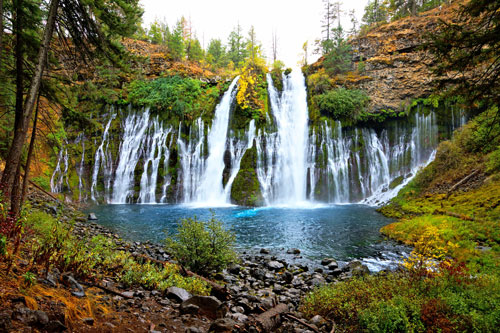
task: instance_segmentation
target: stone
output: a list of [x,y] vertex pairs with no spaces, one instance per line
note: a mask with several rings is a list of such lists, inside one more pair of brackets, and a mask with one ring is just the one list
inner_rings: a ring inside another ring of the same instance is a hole
[[2,312],[1,314],[0,312],[0,332],[9,332],[12,326],[11,315],[8,315],[10,314],[6,312]]
[[74,278],[72,274],[72,273],[67,272],[63,274],[62,275],[62,279],[63,283],[71,289],[71,294],[75,296],[80,298],[85,297],[85,292],[83,288]]
[[227,306],[226,306],[214,296],[193,296],[181,304],[181,309],[190,305],[195,305],[199,308],[199,312],[204,315],[212,319],[220,318],[224,317],[227,312]]
[[267,263],[268,268],[272,270],[278,271],[284,268],[284,265],[281,263],[277,261],[271,261]]
[[248,316],[245,315],[241,313],[231,313],[229,317],[237,322],[244,323],[248,321]]
[[228,269],[228,271],[231,275],[232,274],[236,275],[240,273],[241,267],[240,265],[234,264],[235,265],[231,265]]
[[210,333],[231,333],[235,325],[238,325],[235,321],[230,318],[225,317],[227,318],[224,318],[218,319],[211,323],[210,327],[208,331]]
[[335,261],[333,258],[324,258],[323,260],[322,258],[321,265],[326,266],[327,266],[331,263]]
[[260,253],[263,254],[268,254],[271,252],[267,249],[263,248],[261,248]]
[[199,313],[200,309],[197,305],[193,304],[188,304],[182,303],[180,307],[180,311],[181,315],[186,314],[195,315]]
[[328,264],[328,269],[330,270],[334,270],[338,268],[338,263],[336,261],[332,261],[332,262]]
[[97,215],[96,217],[95,213],[89,213],[88,216],[88,220],[93,221],[98,220]]
[[122,295],[125,297],[130,298],[134,296],[134,292],[132,291],[124,291],[126,292],[122,292]]
[[364,276],[369,274],[370,272],[367,266],[365,265],[359,265],[361,266],[356,266],[356,267],[352,269],[352,276]]
[[91,326],[93,326],[94,322],[94,319],[90,317],[86,317],[88,318],[83,318],[82,321],[84,324]]
[[67,330],[67,327],[58,320],[52,320],[46,325],[45,330],[49,332],[63,332]]
[[49,318],[46,312],[39,310],[35,310],[37,311],[34,311],[36,318],[38,326],[39,325],[43,327],[49,323]]
[[181,303],[191,298],[191,294],[184,289],[176,287],[171,287],[167,289],[167,293],[166,296],[170,299],[178,303]]
[[298,249],[296,248],[292,248],[287,250],[287,254],[293,254],[297,255],[301,253],[302,252]]
[[319,327],[327,323],[327,322],[322,316],[318,315],[317,315],[313,317],[308,321],[312,324],[318,327]]
[[196,327],[188,327],[185,332],[188,333],[202,333],[204,332],[200,329]]
[[287,271],[286,271],[282,274],[282,278],[284,282],[288,284],[292,283],[292,282],[294,278],[293,274],[291,272]]

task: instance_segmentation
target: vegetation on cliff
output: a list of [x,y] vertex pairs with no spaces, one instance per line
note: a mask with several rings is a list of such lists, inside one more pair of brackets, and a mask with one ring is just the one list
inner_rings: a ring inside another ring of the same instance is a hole
[[256,173],[257,165],[257,149],[254,143],[251,148],[247,149],[241,161],[240,169],[231,187],[231,201],[237,205],[254,207],[262,205],[264,203],[259,181]]

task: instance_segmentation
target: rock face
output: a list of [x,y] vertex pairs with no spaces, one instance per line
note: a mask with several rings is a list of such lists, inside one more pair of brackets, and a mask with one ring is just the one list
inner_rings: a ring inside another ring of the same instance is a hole
[[437,79],[431,72],[428,66],[433,64],[433,58],[421,48],[425,42],[425,34],[436,30],[440,19],[447,20],[451,13],[452,7],[446,7],[441,10],[438,8],[422,13],[418,16],[408,17],[380,26],[357,38],[352,41],[352,45],[358,66],[362,59],[365,69],[362,75],[368,79],[357,82],[357,87],[366,91],[371,99],[371,109],[376,112],[383,109],[402,110],[411,100],[427,96],[432,92],[433,82]]
[[257,164],[257,151],[255,142],[254,141],[252,148],[246,150],[240,165],[240,169],[232,185],[231,192],[231,199],[232,203],[243,206],[248,206],[253,207],[263,205],[263,197],[261,192],[260,185],[256,172]]

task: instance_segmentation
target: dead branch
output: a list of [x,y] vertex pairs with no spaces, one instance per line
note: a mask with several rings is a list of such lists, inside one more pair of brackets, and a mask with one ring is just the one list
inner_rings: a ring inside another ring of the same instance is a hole
[[311,330],[315,332],[320,333],[318,329],[317,329],[311,325],[300,319],[294,316],[289,313],[284,313],[283,315],[287,318],[295,321],[306,327]]
[[452,192],[456,190],[459,186],[466,182],[480,171],[477,169],[476,168],[473,172],[462,179],[450,188],[447,193],[445,199],[448,199]]

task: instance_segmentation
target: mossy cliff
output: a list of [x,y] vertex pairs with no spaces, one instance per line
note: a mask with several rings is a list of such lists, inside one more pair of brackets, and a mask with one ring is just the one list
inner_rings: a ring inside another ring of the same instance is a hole
[[240,169],[232,185],[231,192],[231,202],[238,205],[255,207],[263,204],[264,203],[259,181],[256,173],[257,163],[257,152],[255,140],[252,147],[245,152],[240,165]]

